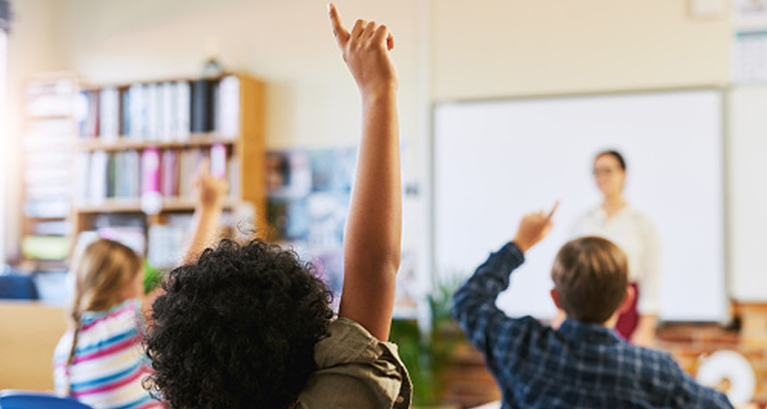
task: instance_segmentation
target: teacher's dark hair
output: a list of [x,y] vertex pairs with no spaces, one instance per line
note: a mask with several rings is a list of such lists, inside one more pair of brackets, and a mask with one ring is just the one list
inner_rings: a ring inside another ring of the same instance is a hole
[[595,158],[595,160],[603,156],[612,156],[618,161],[620,166],[622,170],[626,171],[626,163],[623,156],[617,151],[613,150],[607,150],[599,153]]

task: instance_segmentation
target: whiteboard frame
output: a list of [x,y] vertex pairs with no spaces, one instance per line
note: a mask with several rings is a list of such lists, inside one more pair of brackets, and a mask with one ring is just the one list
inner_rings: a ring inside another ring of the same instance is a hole
[[719,220],[722,225],[723,235],[721,242],[723,258],[721,268],[723,273],[721,299],[725,308],[721,320],[697,321],[669,320],[659,317],[659,323],[693,323],[698,324],[715,322],[725,326],[732,322],[731,270],[731,252],[730,243],[732,235],[731,227],[727,221],[727,216],[730,211],[730,191],[728,181],[730,177],[730,164],[728,160],[731,137],[729,133],[729,105],[730,93],[733,87],[719,84],[702,84],[690,86],[603,90],[593,92],[581,91],[554,93],[525,94],[484,98],[453,98],[434,100],[431,105],[430,114],[431,131],[428,135],[427,143],[429,168],[427,178],[428,203],[429,213],[427,222],[429,243],[428,250],[429,264],[434,268],[429,272],[432,283],[432,292],[438,291],[440,285],[435,268],[437,264],[436,255],[437,248],[435,231],[436,225],[436,203],[435,194],[437,161],[435,156],[436,146],[436,111],[443,104],[458,105],[493,102],[521,102],[547,100],[580,99],[594,97],[624,96],[669,93],[712,91],[719,94],[721,103],[720,156],[722,167],[721,190],[723,194],[720,200],[722,212],[719,216]]

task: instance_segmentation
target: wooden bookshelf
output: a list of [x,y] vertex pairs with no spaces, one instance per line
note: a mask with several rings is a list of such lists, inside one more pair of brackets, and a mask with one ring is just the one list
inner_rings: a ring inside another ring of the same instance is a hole
[[[55,174],[60,171],[64,174],[69,171],[72,157],[71,144],[76,134],[75,106],[79,85],[76,75],[69,73],[51,73],[35,76],[26,81],[24,99],[21,103],[23,114],[23,130],[19,153],[21,160],[20,170],[26,177],[38,173],[36,178],[24,177],[19,185],[21,204],[19,244],[32,236],[46,239],[54,237],[58,240],[72,240],[66,226],[71,224],[71,185],[68,180],[51,181],[39,176],[40,172],[46,172],[55,169]],[[35,271],[60,270],[66,267],[66,257],[56,260],[45,259],[23,251],[20,244],[18,253],[19,257],[14,263],[24,270]],[[39,107],[39,100],[57,101],[53,108],[49,106],[41,111]],[[58,157],[59,161],[54,164],[38,158],[42,157],[51,158],[50,154]],[[46,230],[42,225],[59,224],[63,229]],[[54,210],[44,204],[56,201],[59,206]]]
[[[263,82],[245,73],[236,73],[210,79],[216,82],[229,75],[237,76],[239,84],[239,133],[233,137],[225,137],[215,132],[192,133],[181,140],[171,140],[159,141],[160,137],[149,137],[145,135],[140,140],[128,135],[102,139],[98,137],[79,138],[73,146],[77,155],[88,154],[103,151],[110,155],[130,151],[143,151],[154,147],[162,152],[169,150],[182,151],[193,149],[207,150],[216,145],[225,145],[229,159],[236,158],[239,164],[237,174],[233,179],[237,186],[229,186],[232,193],[224,202],[225,209],[234,212],[242,205],[249,204],[253,206],[256,226],[263,226],[266,222],[267,197],[265,173],[265,86]],[[137,197],[123,198],[106,197],[99,200],[76,200],[73,209],[72,221],[74,238],[82,231],[91,230],[101,215],[122,215],[143,219],[147,230],[153,226],[166,223],[170,214],[191,213],[195,210],[192,197],[163,197],[159,213],[148,215],[142,212],[141,199]],[[106,88],[117,88],[123,91],[136,84],[159,84],[197,80],[188,78],[166,78],[161,80],[130,83],[91,84],[83,87],[85,91],[96,92]]]

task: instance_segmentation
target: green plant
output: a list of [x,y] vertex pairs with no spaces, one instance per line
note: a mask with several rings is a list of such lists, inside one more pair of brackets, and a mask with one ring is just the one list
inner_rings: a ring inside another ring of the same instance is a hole
[[457,331],[457,327],[450,313],[453,294],[460,284],[460,280],[452,280],[438,284],[434,292],[427,297],[431,318],[428,333],[422,333],[416,320],[393,320],[390,340],[398,345],[401,358],[408,370],[413,384],[413,405],[418,406],[427,406],[440,404],[443,390],[443,374],[456,346],[462,338],[453,336]]
[[162,282],[164,275],[162,271],[151,266],[148,261],[144,260],[144,288],[145,294],[149,293],[153,290]]

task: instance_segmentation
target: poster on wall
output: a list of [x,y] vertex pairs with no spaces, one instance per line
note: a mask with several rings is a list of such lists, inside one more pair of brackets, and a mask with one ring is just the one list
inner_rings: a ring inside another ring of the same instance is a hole
[[[268,221],[282,245],[294,249],[304,261],[310,262],[317,273],[329,286],[333,292],[337,304],[343,285],[343,237],[356,164],[356,148],[344,148],[305,150],[275,151],[267,154]],[[398,278],[398,289],[395,310],[413,311],[416,303],[415,282],[416,257],[414,252],[403,249],[401,268]]]
[[744,31],[755,31],[767,29],[767,0],[734,0],[732,7],[732,19],[733,27],[736,32]]
[[740,83],[747,82],[767,81],[767,29],[762,30],[750,30],[738,31],[734,33],[734,43],[732,49],[732,64],[733,80]]

